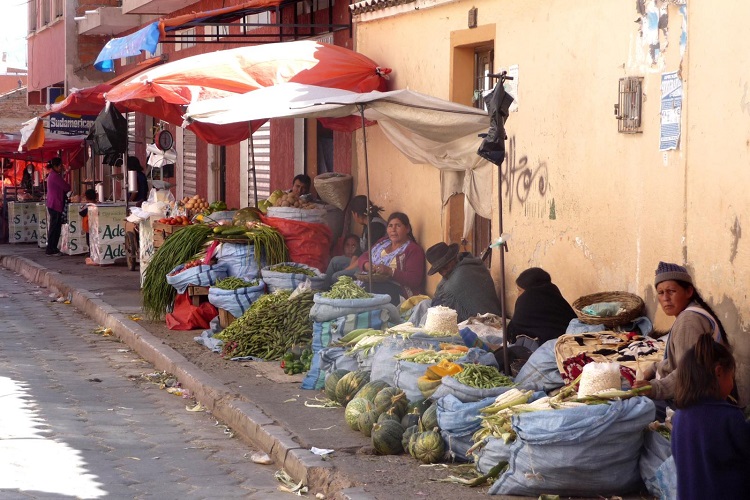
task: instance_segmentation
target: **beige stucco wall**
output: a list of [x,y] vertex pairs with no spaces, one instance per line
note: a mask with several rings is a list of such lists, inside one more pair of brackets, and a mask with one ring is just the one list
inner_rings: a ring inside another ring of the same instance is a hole
[[[657,308],[652,284],[654,269],[660,260],[687,264],[703,297],[715,308],[729,333],[740,362],[739,378],[747,401],[750,346],[747,333],[750,311],[747,301],[750,254],[740,235],[750,202],[745,192],[750,176],[746,166],[750,157],[750,83],[747,44],[739,37],[750,6],[739,3],[719,9],[700,1],[689,4],[688,50],[682,57],[678,46],[683,22],[678,6],[669,5],[669,45],[654,65],[639,37],[634,3],[577,0],[525,1],[525,0],[453,2],[385,17],[403,6],[359,18],[356,27],[356,50],[393,69],[392,88],[408,88],[447,99],[462,100],[451,93],[451,33],[466,32],[468,9],[476,6],[480,25],[495,25],[495,69],[519,64],[519,111],[511,114],[507,124],[509,158],[503,165],[502,199],[505,231],[512,235],[504,271],[510,284],[525,267],[540,266],[548,270],[569,301],[597,291],[624,290],[642,295],[652,318]],[[367,131],[372,198],[390,209],[402,209],[411,216],[421,243],[426,247],[442,237],[438,174],[432,167],[410,165],[374,127]],[[659,152],[661,73],[681,70],[685,94],[680,148],[666,153]],[[618,96],[618,79],[627,76],[644,77],[643,134],[618,134],[613,108]],[[516,287],[508,286],[508,304],[512,311]],[[358,137],[358,169],[361,173],[361,133]],[[493,270],[499,282],[500,269]]]

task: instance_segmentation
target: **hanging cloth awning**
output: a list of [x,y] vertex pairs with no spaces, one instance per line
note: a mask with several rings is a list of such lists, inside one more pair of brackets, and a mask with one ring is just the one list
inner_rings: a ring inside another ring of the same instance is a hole
[[120,58],[140,55],[144,51],[153,54],[155,53],[159,42],[160,34],[159,22],[153,22],[145,27],[129,35],[119,38],[113,38],[107,43],[99,54],[93,66],[98,70],[106,72],[114,72],[114,60]]
[[250,0],[238,5],[196,13],[192,13],[153,22],[133,33],[122,37],[111,39],[100,52],[94,64],[95,68],[100,71],[109,72],[114,72],[114,60],[120,58],[139,55],[144,51],[151,54],[155,53],[159,42],[164,40],[168,32],[174,32],[205,24],[211,25],[228,24],[239,20],[249,14],[261,12],[280,5],[283,0]]

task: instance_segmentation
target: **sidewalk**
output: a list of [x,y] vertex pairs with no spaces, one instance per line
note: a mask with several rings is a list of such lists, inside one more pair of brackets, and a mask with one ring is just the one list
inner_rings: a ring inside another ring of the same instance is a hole
[[[85,265],[83,256],[46,256],[41,248],[31,244],[18,245],[0,244],[0,265],[21,275],[28,280],[70,298],[73,305],[103,326],[110,327],[118,337],[157,369],[174,374],[182,384],[219,419],[231,427],[240,437],[270,455],[278,468],[283,468],[297,480],[304,480],[310,487],[312,497],[319,492],[330,498],[350,499],[434,498],[486,498],[486,488],[471,488],[430,480],[448,477],[452,473],[445,467],[422,467],[408,455],[373,456],[369,439],[347,427],[343,417],[343,409],[310,408],[303,405],[320,394],[316,391],[304,391],[299,388],[302,377],[284,375],[277,362],[261,363],[227,361],[193,340],[201,331],[179,332],[169,331],[163,322],[133,321],[129,316],[141,314],[140,275],[121,265],[99,267]],[[335,449],[332,459],[324,460],[310,451],[311,447]]]

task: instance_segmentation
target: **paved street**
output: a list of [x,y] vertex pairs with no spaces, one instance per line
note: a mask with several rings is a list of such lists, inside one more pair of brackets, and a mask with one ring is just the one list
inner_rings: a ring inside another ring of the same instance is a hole
[[277,466],[254,464],[249,457],[255,450],[227,434],[227,430],[207,412],[187,412],[193,401],[169,393],[141,376],[154,372],[153,368],[113,337],[91,333],[98,326],[70,305],[52,301],[46,289],[39,288],[7,270],[0,270],[0,499],[79,498],[290,498],[289,494],[278,491],[278,483],[273,476]]

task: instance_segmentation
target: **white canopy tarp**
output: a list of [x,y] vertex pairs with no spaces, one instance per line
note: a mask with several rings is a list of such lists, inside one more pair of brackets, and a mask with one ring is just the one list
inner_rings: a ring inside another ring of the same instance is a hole
[[291,83],[284,83],[224,98],[204,100],[189,105],[184,116],[187,123],[194,121],[215,124],[225,124],[285,117],[302,118],[332,118],[361,114],[363,108],[366,120],[377,121],[386,137],[413,163],[433,165],[441,170],[442,202],[446,204],[451,195],[460,192],[465,194],[464,237],[472,227],[474,212],[485,218],[492,218],[492,164],[476,154],[482,139],[477,135],[488,131],[490,120],[486,111],[433,97],[409,90],[382,92],[375,91],[361,94],[343,90]]

